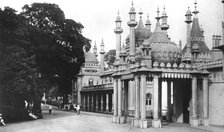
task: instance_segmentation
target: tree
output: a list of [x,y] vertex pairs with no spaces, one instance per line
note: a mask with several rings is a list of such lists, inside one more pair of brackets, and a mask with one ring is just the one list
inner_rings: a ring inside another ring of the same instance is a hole
[[38,71],[35,59],[35,57],[32,53],[33,49],[30,41],[28,35],[29,34],[26,27],[23,22],[23,17],[17,15],[15,10],[8,7],[3,10],[0,9],[0,58],[0,98],[1,96],[0,103],[3,106],[11,106],[19,108],[24,108],[24,100],[30,101],[35,99],[36,95],[41,96],[42,91],[41,90],[41,86],[44,82],[38,75]]
[[90,40],[84,37],[82,34],[83,25],[80,23],[78,23],[71,19],[66,19],[63,12],[58,5],[54,4],[44,3],[34,3],[30,6],[26,4],[23,8],[23,12],[21,14],[25,19],[25,24],[29,27],[30,37],[31,42],[34,46],[34,55],[36,56],[36,60],[38,67],[38,71],[48,80],[53,81],[58,80],[59,84],[59,91],[63,92],[65,97],[71,92],[71,84],[73,77],[79,73],[80,69],[84,62],[84,55],[83,48],[85,44],[87,48],[90,47]]
[[114,50],[110,50],[109,53],[108,51],[104,57],[105,60],[108,66],[109,67],[113,66],[114,61],[115,63],[116,56],[115,58],[116,54],[116,50],[112,49]]

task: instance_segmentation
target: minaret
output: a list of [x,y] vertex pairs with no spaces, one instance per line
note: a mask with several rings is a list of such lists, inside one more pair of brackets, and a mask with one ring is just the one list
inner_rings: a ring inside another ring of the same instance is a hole
[[188,63],[188,64],[191,63],[192,58],[191,51],[191,34],[190,36],[191,30],[191,23],[193,22],[192,19],[192,14],[189,7],[188,6],[188,10],[186,12],[185,17],[186,15],[186,19],[185,21],[187,25],[186,26],[187,30],[186,35],[186,44],[185,48],[186,46],[186,51],[183,55],[183,62]]
[[159,6],[157,9],[157,17],[154,18],[157,20],[156,27],[154,32],[159,31],[157,30],[161,30],[160,22],[160,18],[161,18],[159,15],[160,11],[159,10]]
[[186,38],[187,42],[186,40],[187,44],[186,42],[187,48],[191,47],[190,42],[190,34],[191,28],[192,18],[192,14],[188,6],[188,9],[185,15],[186,16],[186,20],[185,21],[187,25],[187,31]]
[[101,72],[105,71],[104,70],[104,56],[105,52],[104,49],[104,45],[103,38],[100,46],[101,51],[100,49],[101,58],[100,60]]
[[127,23],[130,28],[130,48],[129,52],[130,56],[134,56],[135,52],[135,27],[137,24],[136,19],[135,21],[136,18],[136,14],[134,6],[133,8],[133,3],[132,1],[132,6],[129,13],[129,19],[130,19],[128,23]]
[[121,34],[123,31],[123,29],[121,27],[121,21],[122,23],[120,16],[119,17],[119,12],[118,10],[118,15],[115,21],[116,25],[116,29],[115,27],[114,31],[116,34],[116,59],[117,61],[120,60],[120,57],[119,57],[121,49]]
[[147,19],[145,25],[147,30],[151,32],[151,23],[149,19],[149,14],[147,14]]
[[93,48],[93,52],[96,57],[98,56],[97,51],[96,41],[95,40],[95,44]]
[[163,9],[164,9],[164,10],[161,17],[162,21],[161,29],[166,33],[167,33],[168,28],[169,30],[169,25],[167,23],[167,18],[168,18],[167,14],[165,10],[165,5]]

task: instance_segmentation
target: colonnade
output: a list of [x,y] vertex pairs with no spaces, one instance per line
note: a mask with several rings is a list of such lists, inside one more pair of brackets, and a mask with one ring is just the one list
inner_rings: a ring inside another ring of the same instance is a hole
[[[134,79],[135,89],[135,112],[134,117],[131,121],[132,126],[137,127],[143,128],[147,128],[147,125],[148,121],[146,118],[146,103],[145,105],[146,99],[146,77],[148,77],[144,74],[139,74],[141,75],[135,75],[133,79]],[[122,81],[121,77],[116,77],[118,78],[114,78],[114,96],[113,105],[114,109],[113,116],[113,121],[114,123],[118,123],[120,124],[125,123],[127,110],[128,108],[121,106],[126,103],[128,99],[127,98],[129,97],[123,97],[128,86],[124,84],[129,84],[124,82],[129,80],[131,79],[123,80]],[[162,84],[159,74],[154,74],[152,75],[153,85],[153,98],[152,102],[153,108],[152,106],[153,113],[152,126],[156,128],[157,128],[161,127],[161,104],[162,88],[161,84]],[[189,80],[192,86],[189,86],[191,93],[191,95],[187,95],[187,96],[191,96],[191,102],[189,101],[187,102],[191,103],[191,107],[189,107],[189,113],[191,110],[190,118],[189,116],[190,124],[193,126],[197,126],[199,125],[198,108],[197,104],[198,102],[198,96],[197,98],[198,92],[198,76],[191,76],[193,77]],[[203,101],[203,117],[202,121],[204,126],[208,125],[209,118],[208,113],[208,79],[205,75],[202,79]],[[172,117],[177,111],[177,105],[175,105],[175,98],[173,103],[174,103],[173,107],[172,108],[171,101],[171,80],[167,78],[167,111],[166,120],[169,121],[173,120]],[[179,90],[183,90],[183,84],[180,84]],[[178,84],[178,79],[176,79],[177,82],[172,82]],[[173,85],[174,88],[177,85]],[[182,101],[184,100],[182,97]],[[144,103],[139,103],[142,102]]]
[[111,113],[113,111],[112,102],[113,95],[112,91],[107,91],[109,92],[86,92],[81,94],[82,96],[81,95],[82,102],[81,106],[84,108],[81,108],[85,111],[96,112],[107,113]]

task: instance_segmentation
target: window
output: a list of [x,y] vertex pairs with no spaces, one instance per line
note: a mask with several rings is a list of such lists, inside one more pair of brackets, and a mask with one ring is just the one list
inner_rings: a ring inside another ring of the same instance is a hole
[[92,86],[93,84],[93,79],[91,77],[89,80],[89,86]]
[[147,93],[146,96],[146,105],[151,105],[152,98],[152,94],[151,93]]

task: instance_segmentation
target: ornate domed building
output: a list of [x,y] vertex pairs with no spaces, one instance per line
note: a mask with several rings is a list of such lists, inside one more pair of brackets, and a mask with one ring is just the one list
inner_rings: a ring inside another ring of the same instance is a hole
[[[213,41],[213,49],[210,51],[205,42],[202,28],[199,25],[197,6],[197,2],[195,2],[195,11],[193,11],[194,17],[193,22],[191,19],[192,14],[189,8],[186,13],[187,32],[186,37],[187,41],[183,50],[180,46],[171,41],[167,32],[169,26],[167,22],[168,16],[164,8],[161,17],[159,9],[157,11],[155,31],[151,33],[151,24],[148,16],[144,26],[142,19],[142,11],[139,12],[140,18],[138,23],[136,20],[136,13],[133,4],[129,12],[129,22],[126,22],[130,28],[129,33],[126,39],[126,45],[121,46],[121,34],[124,32],[121,26],[122,20],[118,13],[115,21],[116,25],[114,31],[116,35],[116,60],[113,69],[105,70],[104,65],[104,44],[102,40],[100,53],[101,55],[100,64],[98,64],[97,57],[97,48],[94,46],[94,54],[87,52],[85,53],[86,61],[79,75],[76,87],[78,94],[78,103],[82,105],[83,110],[87,111],[109,113],[113,114],[112,122],[122,124],[128,122],[128,115],[132,126],[136,127],[145,128],[149,127],[149,122],[152,122],[151,126],[157,128],[161,127],[161,121],[171,122],[187,123],[192,126],[224,125],[218,115],[222,115],[222,111],[218,110],[215,112],[215,108],[223,109],[224,107],[216,104],[214,100],[215,96],[220,100],[224,100],[224,94],[218,94],[223,90],[224,82],[224,73],[220,68],[224,67],[223,47],[220,43],[220,36],[214,36]],[[166,110],[166,114],[162,113]]]

